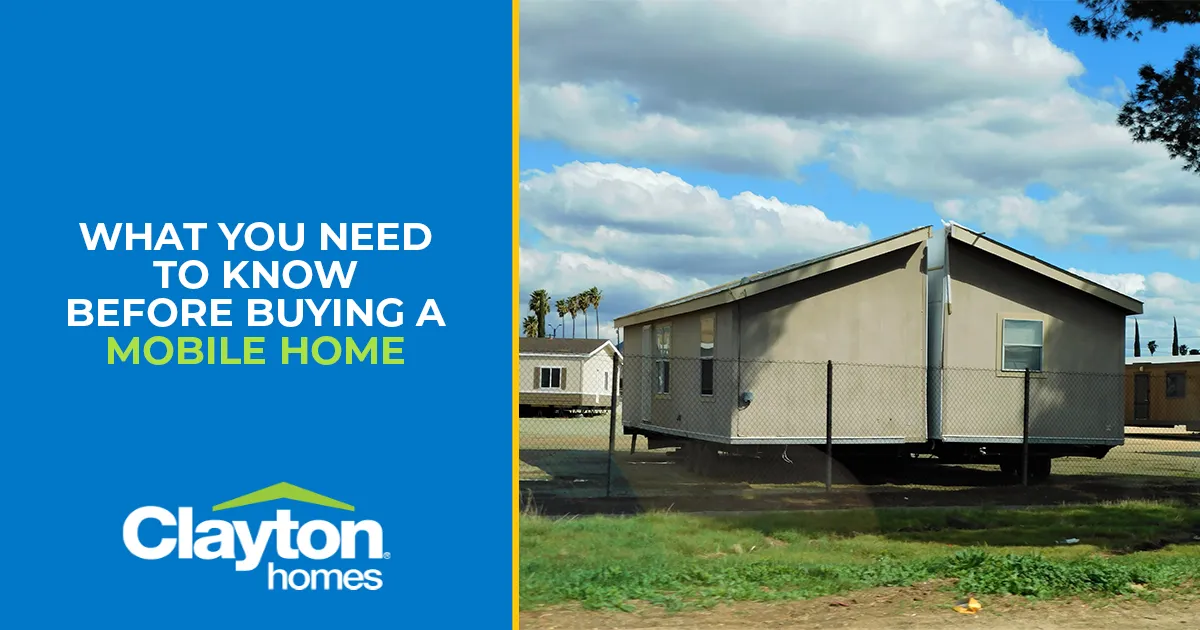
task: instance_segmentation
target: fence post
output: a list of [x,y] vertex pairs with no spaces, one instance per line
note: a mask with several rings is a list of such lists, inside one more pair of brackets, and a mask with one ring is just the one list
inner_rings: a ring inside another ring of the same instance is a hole
[[1030,371],[1028,367],[1024,370],[1023,389],[1023,425],[1022,448],[1022,484],[1028,486],[1029,444],[1030,389]]
[[614,352],[612,373],[610,399],[610,424],[607,467],[606,476],[606,497],[612,497],[612,475],[615,445],[617,410],[618,403],[619,361],[619,355]]
[[826,460],[825,483],[826,491],[830,491],[832,487],[833,466],[832,445],[832,416],[833,404],[832,400],[833,386],[833,363],[831,360],[827,362],[826,413]]

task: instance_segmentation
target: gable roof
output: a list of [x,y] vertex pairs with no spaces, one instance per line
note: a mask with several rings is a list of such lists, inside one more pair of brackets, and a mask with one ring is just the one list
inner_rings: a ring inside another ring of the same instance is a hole
[[609,339],[541,338],[521,337],[519,341],[519,353],[523,354],[586,357],[594,355],[606,346],[612,346],[615,353],[616,348]]
[[[949,239],[962,243],[1020,266],[1068,287],[1087,293],[1120,308],[1128,314],[1143,314],[1143,305],[1141,301],[1060,268],[1030,255],[1007,246],[952,221],[946,228]],[[953,261],[949,260],[950,275],[953,279]]]
[[932,235],[931,225],[919,228],[854,247],[769,271],[752,275],[617,318],[613,323],[619,328],[706,309],[729,303],[889,253],[927,241]]

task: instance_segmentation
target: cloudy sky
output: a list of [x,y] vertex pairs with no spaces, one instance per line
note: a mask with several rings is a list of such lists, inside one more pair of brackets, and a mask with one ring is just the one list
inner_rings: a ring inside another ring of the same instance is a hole
[[[1142,42],[1104,42],[1074,35],[1068,24],[1078,5],[1069,1],[921,0],[704,0],[527,0],[521,4],[521,291],[545,288],[557,299],[594,285],[605,291],[600,311],[601,335],[613,338],[613,318],[699,289],[946,219],[954,219],[1001,241],[1145,301],[1141,336],[1169,349],[1171,318],[1178,317],[1181,342],[1200,348],[1200,176],[1184,173],[1158,145],[1135,145],[1114,118],[1141,63],[1170,64],[1200,33],[1200,28],[1146,36]],[[577,318],[575,334],[583,337],[583,317]],[[597,324],[589,312],[590,336]]]

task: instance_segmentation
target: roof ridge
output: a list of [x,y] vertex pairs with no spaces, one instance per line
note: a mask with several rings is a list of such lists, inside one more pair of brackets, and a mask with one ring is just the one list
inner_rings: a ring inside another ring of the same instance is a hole
[[593,351],[605,345],[614,343],[609,339],[597,338],[530,337],[520,337],[519,342],[519,348],[530,345],[530,351],[535,351],[565,353],[577,352],[582,350]]
[[825,261],[834,259],[912,235],[918,232],[932,230],[932,225],[928,224],[864,243],[786,265],[773,269],[744,276],[739,279],[712,286],[706,289],[664,302],[620,316],[616,320],[634,317],[655,311],[684,304],[705,297],[718,294],[723,291],[750,283],[764,280]]

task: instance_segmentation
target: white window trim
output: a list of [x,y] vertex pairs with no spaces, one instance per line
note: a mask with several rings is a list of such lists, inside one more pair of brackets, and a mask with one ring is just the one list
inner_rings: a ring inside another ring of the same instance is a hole
[[[1046,355],[1045,351],[1046,335],[1046,322],[1044,318],[1030,315],[1002,314],[999,317],[999,327],[998,368],[1001,373],[1007,375],[1021,375],[1025,374],[1025,369],[1011,369],[1005,367],[1005,351],[1007,347],[1017,347],[1038,348],[1040,352],[1040,370],[1029,370],[1030,374],[1043,374],[1046,370]],[[1030,344],[1006,343],[1004,338],[1005,330],[1004,324],[1009,321],[1030,322],[1038,322],[1041,326],[1042,343],[1040,345]]]
[[[563,382],[564,366],[538,366],[539,370],[537,384],[537,389],[542,391],[547,390],[563,391]],[[542,380],[541,375],[544,370],[560,370],[560,383],[558,387],[548,386],[543,388],[541,385]]]

